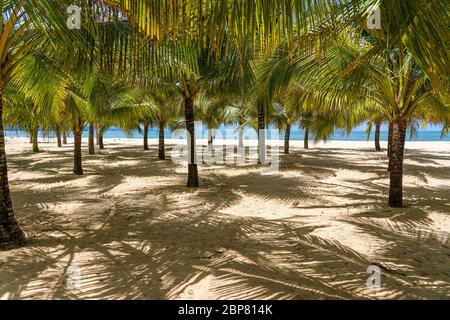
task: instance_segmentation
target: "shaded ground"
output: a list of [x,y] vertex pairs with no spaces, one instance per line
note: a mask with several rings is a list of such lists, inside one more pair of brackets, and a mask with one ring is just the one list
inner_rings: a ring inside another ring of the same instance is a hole
[[[148,152],[141,151],[137,144],[107,141],[107,150],[93,156],[84,155],[85,177],[73,177],[71,145],[59,150],[51,145],[41,145],[48,151],[37,154],[28,153],[29,146],[24,140],[8,142],[10,178],[15,212],[30,240],[24,248],[0,253],[0,299],[67,299],[90,298],[113,299],[319,299],[409,298],[450,298],[450,153],[416,149],[408,151],[405,170],[405,193],[407,208],[394,210],[385,206],[388,180],[385,155],[366,149],[340,149],[330,146],[326,149],[304,150],[294,147],[291,155],[281,157],[280,173],[261,176],[259,167],[204,166],[200,168],[201,188],[195,191],[185,188],[186,169],[169,161],[157,161],[157,147]],[[381,289],[369,289],[366,285],[368,265],[381,267]],[[75,267],[80,272],[79,287],[71,288],[66,285]]]

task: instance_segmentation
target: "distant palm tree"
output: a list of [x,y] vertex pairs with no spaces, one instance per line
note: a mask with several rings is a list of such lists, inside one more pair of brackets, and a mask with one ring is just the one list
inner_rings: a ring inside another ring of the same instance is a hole
[[269,116],[269,121],[275,124],[278,129],[285,129],[284,142],[284,154],[289,154],[291,126],[297,122],[298,118],[297,110],[291,105],[286,104],[282,102],[275,102],[273,108],[272,112]]

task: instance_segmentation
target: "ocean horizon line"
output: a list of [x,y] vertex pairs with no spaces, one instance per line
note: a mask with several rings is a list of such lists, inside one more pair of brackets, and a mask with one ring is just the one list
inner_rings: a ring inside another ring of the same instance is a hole
[[[442,132],[437,130],[418,130],[413,136],[409,133],[407,133],[406,141],[450,141],[450,135],[442,136]],[[365,141],[374,139],[374,132],[372,132],[368,138],[366,131],[356,130],[347,135],[340,130],[338,130],[326,140],[333,141]],[[103,135],[104,139],[112,138],[143,139],[143,133],[136,130],[129,134],[118,128],[109,128]],[[28,132],[24,130],[6,129],[5,132],[5,137],[28,137]],[[290,140],[295,141],[304,140],[304,131],[299,129],[291,129]],[[256,132],[252,128],[247,128],[244,130],[247,140],[251,140],[256,138]],[[159,135],[159,128],[149,128],[149,139],[157,139]],[[56,133],[52,131],[46,132],[39,131],[39,137],[44,138],[51,138],[56,136]],[[380,141],[387,141],[388,133],[386,130],[380,130]],[[165,139],[172,139],[172,130],[167,128],[165,134]],[[219,131],[222,135],[222,137],[218,136],[217,139],[220,139],[225,136],[225,129],[237,129],[235,128],[220,128]],[[284,131],[280,130],[279,140],[284,139]],[[83,138],[88,137],[88,128],[86,128],[83,133]],[[68,137],[72,137],[72,133],[68,131]],[[314,135],[310,135],[310,140],[314,140]],[[199,136],[199,139],[206,138],[205,136]],[[268,139],[272,138],[269,133]]]

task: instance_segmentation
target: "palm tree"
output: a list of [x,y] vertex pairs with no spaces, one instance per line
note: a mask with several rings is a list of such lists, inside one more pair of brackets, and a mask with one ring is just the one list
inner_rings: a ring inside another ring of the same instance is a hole
[[207,126],[208,130],[208,151],[212,152],[214,148],[214,143],[215,135],[214,131],[223,123],[227,121],[225,117],[229,114],[226,109],[228,100],[221,97],[217,98],[202,97],[198,99],[195,106],[198,118],[203,124]]
[[269,117],[269,121],[275,124],[278,129],[285,129],[284,142],[284,154],[289,154],[291,126],[298,120],[297,109],[292,105],[287,104],[282,102],[275,102],[273,105],[273,110]]
[[149,150],[148,145],[148,130],[151,124],[157,125],[159,130],[158,147],[158,158],[161,160],[165,160],[165,128],[181,116],[181,101],[177,91],[175,91],[174,87],[167,83],[165,83],[155,88],[147,88],[144,93],[139,95],[138,102],[134,107],[135,109],[133,113],[137,119],[131,120],[131,127],[136,126],[135,122],[144,123],[144,150]]
[[[55,1],[47,0],[4,0],[1,5],[0,52],[0,119],[2,119],[4,93],[11,79],[12,73],[29,57],[48,48],[45,42],[50,37],[65,42],[70,46],[76,38],[76,33],[67,30],[65,13],[70,1],[60,1],[55,5]],[[25,238],[15,218],[11,203],[10,192],[8,182],[3,126],[0,121],[0,222],[0,248],[7,248],[17,246],[24,242]]]
[[336,97],[342,94],[347,96],[356,95],[374,104],[378,109],[377,113],[388,119],[392,127],[391,136],[391,143],[389,155],[390,179],[389,203],[390,207],[403,207],[403,192],[402,187],[404,148],[405,142],[406,128],[421,108],[433,109],[444,117],[448,110],[433,87],[427,75],[420,69],[413,57],[401,43],[394,49],[389,48],[388,52],[375,52],[368,46],[363,53],[351,41],[335,45],[327,57],[327,65],[322,68],[321,72],[324,76],[319,80],[321,90],[327,90],[328,94]]

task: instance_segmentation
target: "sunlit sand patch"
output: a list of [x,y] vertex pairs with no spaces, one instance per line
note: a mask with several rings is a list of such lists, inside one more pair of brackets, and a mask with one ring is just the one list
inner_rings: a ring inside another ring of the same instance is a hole
[[242,193],[237,193],[242,196],[242,200],[237,204],[228,208],[220,210],[221,213],[227,214],[240,217],[254,217],[268,219],[270,220],[275,219],[284,219],[289,218],[293,216],[301,214],[300,210],[293,208],[292,206],[280,204],[280,202],[276,200],[265,199],[255,196],[249,196]]
[[52,177],[53,175],[49,173],[45,172],[34,171],[20,170],[14,169],[16,170],[11,170],[8,174],[11,182],[14,181],[31,181],[35,179],[43,179]]
[[154,185],[154,181],[151,180],[156,178],[154,177],[124,177],[120,183],[112,189],[108,191],[108,194],[115,195],[122,195],[126,193],[138,193],[150,188]]
[[333,222],[314,231],[311,234],[318,237],[330,240],[337,241],[342,244],[361,254],[371,257],[377,257],[389,243],[366,233],[350,223],[339,221],[333,221]]
[[96,176],[85,176],[81,177],[75,178],[69,180],[63,179],[59,181],[47,183],[41,183],[37,182],[35,183],[31,182],[29,189],[35,191],[42,191],[61,190],[61,188],[85,188],[94,185],[94,181],[96,180]]
[[[431,212],[428,217],[433,221],[433,225],[430,228],[438,230],[444,233],[447,233],[447,242],[450,241],[450,215],[447,211],[446,213],[442,212],[443,213]],[[447,206],[447,210],[448,208],[450,211],[450,202]]]
[[123,160],[115,159],[117,160],[105,162],[104,160],[97,160],[85,161],[90,164],[91,164],[95,167],[97,164],[105,168],[113,168],[130,167],[137,166],[141,164],[141,160]]

